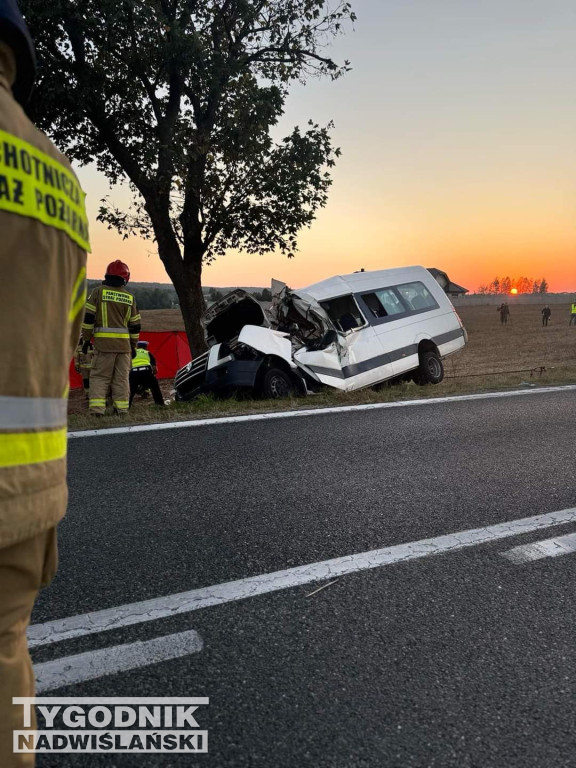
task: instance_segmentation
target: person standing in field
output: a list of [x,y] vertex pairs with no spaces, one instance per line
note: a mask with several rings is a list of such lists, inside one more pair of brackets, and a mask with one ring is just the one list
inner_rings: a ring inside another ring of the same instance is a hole
[[[12,704],[12,697],[34,697],[35,679],[25,633],[39,589],[49,584],[57,571],[57,525],[66,512],[67,399],[70,361],[79,337],[85,298],[86,253],[89,247],[84,195],[67,158],[30,121],[24,111],[36,76],[35,46],[15,0],[0,0],[0,274],[0,310],[2,326],[0,381],[0,764],[2,768],[33,767],[35,755],[13,752],[14,730],[24,730],[24,707]],[[37,728],[33,706],[30,730]]]
[[551,316],[551,310],[549,306],[550,305],[545,305],[545,307],[541,310],[542,318],[542,324],[543,326],[547,326],[550,318]]
[[576,324],[576,299],[571,305],[571,311],[569,325],[571,325]]
[[503,302],[497,311],[500,313],[500,321],[502,325],[506,325],[510,316],[510,312],[508,304],[505,302]]
[[110,389],[115,413],[121,416],[128,413],[130,392],[129,377],[131,366],[131,359],[135,356],[140,330],[140,318],[134,297],[124,288],[130,278],[129,267],[120,260],[116,260],[108,265],[103,283],[92,290],[86,302],[82,333],[84,341],[83,352],[87,351],[92,335],[94,339],[94,352],[90,377],[89,412],[94,415],[104,416],[107,397]]

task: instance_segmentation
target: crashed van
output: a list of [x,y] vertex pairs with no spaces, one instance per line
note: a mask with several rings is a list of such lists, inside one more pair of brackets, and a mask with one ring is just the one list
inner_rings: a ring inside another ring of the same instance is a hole
[[277,281],[272,281],[272,302],[269,311],[242,289],[234,290],[209,308],[202,319],[209,350],[178,371],[175,380],[176,400],[189,400],[202,393],[229,394],[240,391],[250,391],[267,398],[284,397],[292,393],[306,394],[327,385],[347,392],[391,382],[412,379],[418,384],[438,384],[444,377],[443,359],[463,348],[467,341],[467,334],[450,300],[428,270],[419,266],[408,267],[335,276],[296,291]]

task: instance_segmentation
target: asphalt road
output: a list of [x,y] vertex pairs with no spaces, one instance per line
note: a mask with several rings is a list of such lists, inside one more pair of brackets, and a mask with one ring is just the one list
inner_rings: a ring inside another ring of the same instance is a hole
[[[209,729],[208,755],[58,755],[38,757],[38,766],[164,766],[364,768],[434,766],[514,768],[576,766],[576,660],[574,654],[576,553],[516,565],[501,555],[512,547],[576,532],[576,523],[347,575],[308,598],[319,582],[35,648],[33,658],[38,662],[196,629],[205,644],[201,652],[50,691],[49,696],[208,696],[211,703],[197,712],[200,727]],[[54,584],[41,595],[32,620],[36,624],[362,552],[576,507],[575,391],[554,393],[205,427],[77,439],[70,442],[70,508],[60,528],[61,567]]]

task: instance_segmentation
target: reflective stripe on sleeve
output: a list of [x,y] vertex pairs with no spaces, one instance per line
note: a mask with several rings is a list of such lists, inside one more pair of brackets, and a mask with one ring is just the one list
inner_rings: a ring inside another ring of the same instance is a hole
[[86,285],[85,281],[86,277],[86,268],[82,267],[78,275],[73,288],[72,293],[69,314],[68,318],[69,322],[73,322],[85,304],[86,296]]
[[0,468],[49,462],[64,458],[66,454],[67,442],[67,427],[53,431],[22,433],[0,433]]
[[61,427],[66,425],[67,415],[67,400],[63,398],[36,398],[5,396],[0,396],[0,430],[37,429]]

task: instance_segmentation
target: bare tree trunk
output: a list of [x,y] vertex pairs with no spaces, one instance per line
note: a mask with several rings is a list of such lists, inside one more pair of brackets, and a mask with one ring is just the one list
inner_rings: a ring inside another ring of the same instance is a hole
[[180,306],[191,351],[193,358],[207,349],[204,334],[204,330],[200,321],[205,308],[205,302],[203,297],[201,281],[201,262],[197,264],[183,263],[182,276],[172,280],[179,298]]
[[191,353],[194,358],[207,349],[203,330],[200,320],[205,308],[201,282],[202,272],[202,250],[192,251],[188,247],[185,261],[182,257],[180,246],[176,238],[169,218],[167,205],[162,208],[162,200],[147,201],[146,208],[150,216],[157,242],[159,255],[178,296]]

